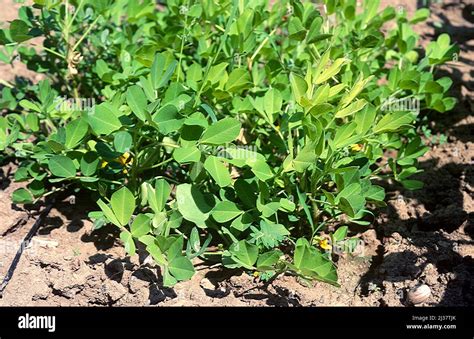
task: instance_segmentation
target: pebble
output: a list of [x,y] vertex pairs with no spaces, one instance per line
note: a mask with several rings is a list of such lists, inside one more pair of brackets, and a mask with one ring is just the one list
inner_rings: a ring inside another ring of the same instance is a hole
[[431,296],[431,289],[427,286],[429,285],[422,284],[414,287],[409,291],[407,296],[408,302],[414,305],[423,303],[424,302]]

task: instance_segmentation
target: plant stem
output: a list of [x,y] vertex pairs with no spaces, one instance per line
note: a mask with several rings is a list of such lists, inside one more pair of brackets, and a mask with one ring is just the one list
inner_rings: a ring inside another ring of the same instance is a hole
[[67,59],[66,56],[63,55],[53,50],[46,47],[43,47],[44,50],[63,59],[65,60]]
[[252,69],[253,64],[254,60],[261,50],[269,40],[272,35],[276,32],[276,28],[271,31],[271,32],[261,43],[251,57],[248,62],[248,68],[250,72]]
[[141,167],[138,172],[139,173],[143,172],[143,171],[156,168],[164,165],[168,163],[174,159],[170,158],[166,160],[156,164],[149,166],[145,167]]
[[71,51],[72,52],[74,52],[83,40],[85,39],[97,22],[102,16],[100,14],[92,23],[88,28],[86,31],[76,43],[73,47]]

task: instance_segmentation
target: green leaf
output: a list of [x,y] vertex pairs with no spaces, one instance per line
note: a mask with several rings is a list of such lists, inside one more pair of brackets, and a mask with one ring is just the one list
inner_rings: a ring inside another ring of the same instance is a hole
[[240,132],[241,127],[241,123],[237,120],[233,118],[225,118],[213,124],[204,132],[199,141],[204,144],[218,145],[222,145],[232,141],[236,139]]
[[130,220],[131,216],[132,216],[136,206],[135,202],[135,198],[130,190],[126,187],[122,187],[122,188],[112,194],[111,201],[111,206],[114,213],[117,218],[118,222],[123,226],[127,225]]
[[115,225],[119,227],[121,227],[121,225],[117,218],[110,207],[104,202],[103,201],[99,199],[97,202],[98,205],[108,220],[109,221]]
[[176,191],[176,199],[178,207],[179,212],[183,215],[184,219],[194,222],[197,226],[204,227],[204,223],[209,217],[211,211],[213,207],[213,202],[206,196],[201,193],[197,187],[190,184],[182,184],[177,186]]
[[99,135],[107,135],[112,133],[122,127],[121,123],[117,116],[110,110],[110,108],[103,103],[95,107],[94,112],[90,113],[87,118],[89,124],[94,132]]
[[171,78],[176,68],[178,63],[173,57],[171,53],[157,53],[154,58],[153,63],[151,69],[151,78],[153,85],[155,89],[159,89],[165,86]]
[[168,182],[164,179],[157,179],[155,183],[155,185],[156,207],[157,211],[163,211],[166,205],[166,203],[170,195],[171,191],[171,187]]
[[334,137],[333,141],[332,141],[334,149],[338,149],[346,146],[352,143],[353,143],[353,141],[350,137],[352,136],[356,129],[357,125],[353,122],[349,123],[339,127],[338,128]]
[[358,135],[363,135],[370,130],[371,127],[373,126],[376,115],[376,110],[373,106],[369,105],[367,105],[364,109],[356,113],[354,117],[354,121],[357,123],[356,131]]
[[21,204],[30,203],[33,201],[33,197],[32,195],[27,189],[23,188],[18,188],[20,189],[15,190],[12,195],[12,202],[15,204]]
[[169,270],[172,275],[179,281],[183,281],[191,279],[195,272],[192,262],[186,257],[182,256],[179,256],[175,258],[169,263]]
[[315,163],[316,159],[316,155],[314,151],[315,147],[311,144],[309,144],[309,145],[303,148],[298,154],[294,160],[293,158],[293,166],[296,171],[300,173],[302,173],[311,165]]
[[250,158],[246,160],[246,164],[250,166],[252,171],[258,179],[262,181],[266,181],[272,178],[273,178],[274,174],[271,168],[266,162],[265,160],[259,159]]
[[197,162],[199,161],[201,157],[201,153],[199,150],[196,146],[189,146],[191,147],[186,147],[176,148],[173,153],[173,157],[178,163],[182,164],[192,162]]
[[176,106],[171,104],[167,104],[159,109],[153,116],[153,121],[157,123],[159,128],[160,132],[166,135],[176,131],[183,125],[183,120],[181,119]]
[[306,36],[306,31],[299,18],[295,16],[291,16],[291,17],[288,24],[288,31],[289,35],[288,37],[295,40],[300,41],[304,40]]
[[147,121],[147,115],[146,108],[148,101],[146,97],[142,88],[137,85],[133,85],[127,89],[126,96],[127,103],[136,117],[142,121]]
[[340,58],[335,60],[331,66],[330,66],[320,74],[316,76],[314,83],[316,84],[320,84],[328,80],[338,74],[341,69],[345,64],[349,62],[350,61],[344,58]]
[[422,181],[414,180],[404,180],[403,179],[402,184],[406,189],[411,190],[417,190],[423,188],[424,184]]
[[76,173],[76,168],[73,161],[69,158],[61,155],[57,155],[52,157],[49,161],[48,166],[52,174],[58,177],[67,178],[75,177]]
[[[37,114],[35,113],[30,113],[26,115],[26,122],[29,128],[34,132],[40,131],[39,130],[39,119]],[[86,125],[87,127],[87,122]]]
[[95,152],[88,152],[83,155],[83,156],[80,163],[80,168],[82,175],[87,176],[91,176],[95,174],[97,170],[100,160],[97,153]]
[[344,107],[350,104],[357,95],[363,90],[366,85],[373,77],[374,76],[369,76],[369,77],[365,79],[361,79],[357,81],[349,92],[345,94],[341,100],[340,105],[340,107]]
[[224,163],[214,156],[208,156],[204,163],[204,167],[215,181],[221,187],[229,186],[232,182],[230,174],[228,168],[224,164]]
[[237,93],[241,91],[245,88],[250,84],[250,76],[248,70],[244,68],[235,68],[230,74],[225,86],[225,89],[230,92]]
[[116,151],[123,154],[124,153],[130,151],[133,141],[131,134],[125,131],[120,131],[115,134],[114,139],[114,147]]
[[188,69],[186,75],[186,84],[194,90],[198,91],[198,84],[202,79],[203,74],[202,67],[197,63],[193,63]]
[[66,148],[71,149],[76,147],[84,138],[87,134],[88,130],[88,124],[84,119],[80,118],[72,121],[66,127],[66,139],[65,144]]
[[10,24],[10,35],[13,41],[16,42],[23,42],[32,38],[32,36],[28,35],[29,29],[28,25],[26,22],[16,19],[18,20],[13,20]]
[[163,286],[166,287],[172,287],[178,282],[177,279],[172,276],[167,265],[163,269]]
[[337,285],[337,274],[334,265],[331,261],[324,257],[322,253],[310,245],[306,239],[301,238],[296,242],[296,246],[294,254],[294,264],[296,268],[300,270],[303,275],[318,279]]
[[365,202],[366,202],[363,196],[357,195],[349,195],[351,196],[344,197],[344,196],[339,199],[339,208],[345,213],[352,218],[355,217],[358,212],[365,206]]
[[149,233],[151,231],[150,222],[150,217],[144,214],[138,214],[135,218],[131,226],[131,233],[133,237],[138,238]]
[[207,81],[208,81],[212,84],[214,84],[220,81],[226,73],[226,69],[228,65],[228,63],[221,63],[219,64],[211,67],[208,73]]
[[414,15],[410,21],[411,24],[413,24],[424,21],[428,18],[430,14],[430,10],[427,8],[421,8],[416,11]]
[[375,185],[371,185],[369,189],[364,193],[365,198],[369,200],[376,201],[383,201],[385,198],[385,191],[383,187]]
[[409,125],[413,122],[414,118],[412,114],[408,112],[393,112],[386,115],[377,123],[373,129],[374,133],[378,133],[390,131],[394,131],[404,126]]
[[256,263],[258,256],[258,246],[251,244],[244,240],[242,240],[237,243],[232,244],[229,249],[229,251],[232,255],[232,259],[245,268],[250,269],[254,269],[254,264]]
[[290,76],[290,82],[292,89],[292,91],[297,102],[298,102],[302,99],[301,98],[305,96],[308,88],[308,86],[306,82],[303,78],[298,75],[291,73]]
[[270,121],[273,122],[273,118],[272,115],[280,112],[282,105],[282,98],[280,92],[276,89],[271,88],[273,89],[268,90],[265,95],[264,98],[264,106],[265,112],[269,118]]
[[280,202],[280,208],[278,209],[288,212],[292,212],[295,210],[296,206],[294,202],[289,200],[290,199],[281,198],[279,202]]
[[30,101],[24,99],[19,102],[19,105],[28,110],[31,110],[40,113],[41,111],[41,109],[37,104]]
[[212,215],[215,220],[220,223],[224,223],[234,219],[243,213],[237,206],[234,202],[228,201],[222,201],[218,203],[215,206],[212,211]]
[[166,246],[165,247],[161,247],[162,251],[166,251],[167,257],[168,260],[171,261],[182,254],[184,240],[182,236],[171,236],[173,237],[168,237],[165,242],[166,242]]
[[348,227],[346,226],[342,226],[337,229],[332,236],[332,240],[334,244],[335,243],[339,241],[343,241],[346,237],[348,232]]
[[277,250],[273,250],[262,254],[258,257],[257,264],[257,268],[260,270],[265,270],[272,269],[275,264],[280,260],[280,258],[283,254],[281,251]]
[[309,209],[308,205],[306,204],[306,200],[307,198],[305,193],[300,191],[297,185],[296,187],[297,193],[300,206],[302,207],[304,211],[308,221],[310,224],[312,229],[314,229],[314,223],[313,218]]
[[259,246],[263,245],[264,247],[269,249],[277,247],[290,233],[286,227],[281,224],[273,223],[269,221],[261,220],[260,225],[260,230],[252,226],[251,228],[253,232],[251,235],[253,241]]
[[136,252],[136,247],[131,233],[127,231],[122,231],[120,234],[120,238],[124,243],[125,249],[127,253],[131,256],[133,256]]
[[28,173],[28,168],[24,167],[19,167],[16,171],[14,175],[14,178],[15,182],[20,182],[29,180],[31,178],[29,172]]
[[336,118],[341,118],[352,115],[353,114],[359,111],[364,108],[367,103],[365,100],[361,99],[356,101],[352,103],[346,107],[340,110],[335,114]]
[[145,235],[145,236],[140,237],[140,241],[146,245],[146,250],[159,265],[165,265],[167,262],[164,256],[159,247],[155,244],[155,238],[149,235]]

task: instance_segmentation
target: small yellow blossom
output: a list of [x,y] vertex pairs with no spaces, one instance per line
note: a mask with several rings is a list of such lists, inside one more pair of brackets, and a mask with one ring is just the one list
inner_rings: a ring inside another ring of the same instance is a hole
[[256,278],[260,276],[260,272],[256,271],[253,273],[254,278],[255,277]]
[[126,152],[123,154],[117,159],[119,163],[120,163],[125,166],[127,164],[131,162],[132,160],[131,156],[129,152]]
[[[128,152],[126,152],[120,156],[112,161],[116,163],[118,163],[125,167],[126,166],[130,164],[133,160],[130,153]],[[108,166],[109,163],[105,160],[102,160],[100,168],[102,169]],[[123,171],[124,174],[128,173],[128,170],[125,168]]]
[[323,239],[319,241],[319,245],[322,249],[326,250],[330,250],[331,249],[331,245],[329,243],[327,239]]
[[352,151],[357,152],[362,150],[362,146],[364,145],[358,144],[354,144],[350,146]]

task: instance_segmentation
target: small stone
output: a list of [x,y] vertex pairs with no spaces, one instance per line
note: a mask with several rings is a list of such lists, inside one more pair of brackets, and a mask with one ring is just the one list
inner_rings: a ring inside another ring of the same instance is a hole
[[203,278],[200,282],[201,289],[202,288],[206,290],[210,290],[214,291],[216,288],[211,282],[209,279],[205,278]]
[[58,247],[59,244],[58,241],[46,239],[44,238],[33,238],[32,242],[37,245],[43,248],[54,248]]
[[132,293],[136,293],[142,289],[146,288],[147,287],[147,283],[140,279],[132,275],[129,280],[129,288],[131,292]]
[[459,244],[455,249],[457,253],[463,257],[467,257],[468,256],[472,258],[474,258],[474,245],[468,244]]
[[424,302],[431,296],[431,290],[428,285],[422,284],[414,287],[408,292],[407,299],[409,303],[414,305],[423,303]]
[[427,264],[424,270],[423,275],[424,275],[426,284],[433,286],[437,284],[438,284],[438,280],[439,276],[438,272],[436,268],[433,264],[429,263],[430,264]]
[[110,280],[104,287],[107,294],[109,298],[112,302],[115,302],[122,298],[127,292],[127,291],[123,285],[112,280]]

